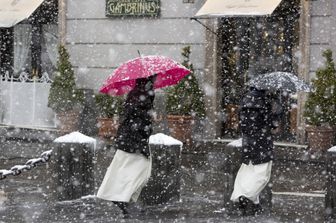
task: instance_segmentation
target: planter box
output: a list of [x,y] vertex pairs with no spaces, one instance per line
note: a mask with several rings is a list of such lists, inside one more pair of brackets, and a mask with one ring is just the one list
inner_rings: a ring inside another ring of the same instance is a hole
[[168,115],[167,118],[169,131],[171,136],[174,138],[179,140],[186,144],[191,144],[192,142],[192,131],[194,123],[193,117],[189,116],[188,116]]
[[98,134],[100,137],[107,138],[114,138],[116,135],[118,129],[119,123],[117,119],[107,118],[98,118],[98,124],[99,130]]
[[331,148],[334,143],[335,133],[335,128],[330,127],[318,126],[308,126],[306,127],[307,135],[307,139],[309,148],[314,151],[327,151],[327,149]]

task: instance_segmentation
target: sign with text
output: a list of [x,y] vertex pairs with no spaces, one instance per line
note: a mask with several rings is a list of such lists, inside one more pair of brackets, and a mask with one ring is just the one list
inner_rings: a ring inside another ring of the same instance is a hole
[[160,0],[106,0],[106,16],[110,17],[131,16],[142,16],[155,17],[159,16],[160,10]]

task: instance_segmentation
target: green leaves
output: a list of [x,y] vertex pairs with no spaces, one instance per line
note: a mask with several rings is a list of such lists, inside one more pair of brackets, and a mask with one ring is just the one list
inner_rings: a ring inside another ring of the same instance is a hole
[[192,72],[189,74],[176,85],[171,87],[167,88],[166,92],[167,96],[167,107],[166,105],[167,114],[178,115],[188,115],[201,117],[205,117],[204,95],[202,91],[199,86],[198,82],[195,76],[193,66],[190,62],[190,57],[191,51],[190,46],[188,46],[182,49],[183,62],[181,63]]
[[74,72],[72,65],[69,59],[69,54],[64,46],[60,45],[58,50],[59,56],[57,64],[57,71],[54,79],[51,85],[48,100],[48,106],[56,112],[65,112],[73,109],[74,106],[82,101],[84,96],[82,92],[76,88]]
[[123,97],[119,96],[120,97],[116,96],[114,97],[104,94],[97,94],[96,96],[95,94],[95,99],[101,114],[103,118],[112,118],[121,114],[122,111]]
[[325,125],[336,125],[336,73],[335,64],[332,57],[332,51],[329,49],[321,53],[326,60],[324,68],[319,68],[316,72],[316,79],[312,81],[314,87],[314,91],[310,93],[306,102],[304,115],[307,119],[307,123],[318,126]]

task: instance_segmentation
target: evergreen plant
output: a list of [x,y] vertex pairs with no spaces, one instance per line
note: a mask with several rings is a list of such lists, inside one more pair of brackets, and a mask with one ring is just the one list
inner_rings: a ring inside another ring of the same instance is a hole
[[96,105],[97,104],[100,111],[101,116],[104,118],[112,118],[121,114],[122,108],[122,104],[123,102],[122,97],[118,96],[113,97],[105,94],[97,94],[95,97],[96,101]]
[[304,116],[306,117],[307,123],[316,126],[336,126],[336,73],[335,64],[332,57],[332,52],[329,48],[322,53],[323,57],[326,59],[324,68],[319,68],[316,72],[316,79],[312,80],[313,87],[313,91],[309,93],[305,106]]
[[59,57],[57,63],[57,71],[54,79],[51,86],[48,98],[48,106],[52,109],[57,113],[65,112],[72,110],[75,106],[80,104],[83,100],[83,92],[76,88],[74,71],[71,63],[69,59],[69,54],[64,46],[60,44],[58,51]]
[[193,65],[190,61],[191,48],[188,46],[182,49],[182,53],[183,59],[182,65],[183,65],[191,71],[188,75],[181,80],[178,84],[171,87],[167,88],[167,104],[166,108],[167,114],[176,115],[188,115],[200,117],[205,117],[204,94],[200,88],[197,80],[195,76]]

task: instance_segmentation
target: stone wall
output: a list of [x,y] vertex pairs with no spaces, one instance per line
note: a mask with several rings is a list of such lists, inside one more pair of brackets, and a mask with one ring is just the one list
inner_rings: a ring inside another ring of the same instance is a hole
[[310,60],[309,71],[310,77],[315,77],[315,71],[320,67],[324,65],[324,59],[322,56],[323,51],[329,48],[333,50],[334,54],[336,54],[336,45],[335,41],[336,35],[336,2],[328,0],[320,0],[316,1],[311,1],[310,16],[311,16],[310,27]]
[[161,0],[161,15],[157,18],[109,18],[105,16],[105,0],[98,1],[92,0],[80,1],[70,0],[66,1],[66,29],[65,40],[71,56],[71,60],[75,68],[78,79],[77,83],[83,88],[98,89],[109,74],[121,63],[138,56],[138,50],[144,55],[158,54],[168,56],[178,61],[182,61],[181,50],[184,46],[191,45],[192,51],[191,60],[194,65],[195,69],[203,70],[204,66],[205,48],[205,29],[198,23],[189,19],[198,11],[204,2],[204,0],[193,3],[185,3],[181,0]]

